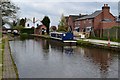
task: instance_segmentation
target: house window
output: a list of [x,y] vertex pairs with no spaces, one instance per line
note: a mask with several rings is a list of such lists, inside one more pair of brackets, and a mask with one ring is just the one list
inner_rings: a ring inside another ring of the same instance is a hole
[[78,23],[75,23],[75,27],[77,24]]
[[37,28],[39,25],[40,24],[37,24]]
[[84,20],[84,25],[86,23]]
[[89,20],[89,23],[91,23],[91,20]]
[[27,27],[29,27],[29,24],[27,24]]

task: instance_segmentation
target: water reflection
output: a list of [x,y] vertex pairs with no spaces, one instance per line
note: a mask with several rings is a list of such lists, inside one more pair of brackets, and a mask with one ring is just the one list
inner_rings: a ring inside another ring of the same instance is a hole
[[66,54],[70,55],[74,53],[73,50],[73,48],[69,47],[71,48],[64,48]]
[[85,53],[84,51],[84,57],[89,58],[87,59],[92,59],[91,62],[92,62],[96,65],[98,65],[100,70],[101,76],[103,78],[105,78],[107,75],[109,71],[109,69],[108,71],[109,67],[112,63],[112,59],[114,56],[115,55],[111,54],[107,51],[102,51],[98,49],[91,49],[93,50],[89,49],[84,49]]
[[49,42],[51,46],[51,49],[54,49],[59,51],[63,53],[63,49],[64,45],[62,42],[54,40],[48,40],[51,42]]
[[[10,43],[15,61],[18,67],[18,72],[19,70],[20,77],[31,78],[29,77],[46,78],[117,78],[118,76],[118,53],[116,52],[111,52],[106,50],[91,48],[85,48],[74,46],[66,46],[62,43],[59,41],[53,40],[49,40],[37,38],[33,39],[35,40],[17,41],[10,41]],[[31,69],[31,71],[27,70],[30,69]],[[20,52],[18,51],[23,50]],[[21,59],[22,57],[22,61]],[[15,46],[16,45],[18,46]]]

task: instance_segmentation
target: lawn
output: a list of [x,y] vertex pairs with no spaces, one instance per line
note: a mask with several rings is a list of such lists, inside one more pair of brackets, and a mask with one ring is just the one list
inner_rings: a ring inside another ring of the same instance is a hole
[[0,40],[0,80],[2,79],[2,66],[3,62],[2,64],[3,55],[4,43],[4,41]]

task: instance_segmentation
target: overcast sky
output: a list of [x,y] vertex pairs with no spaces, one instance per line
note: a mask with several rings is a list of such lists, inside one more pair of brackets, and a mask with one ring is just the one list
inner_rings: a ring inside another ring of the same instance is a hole
[[12,0],[12,2],[16,4],[16,5],[20,7],[20,9],[19,14],[18,12],[20,18],[24,18],[24,17],[32,19],[34,16],[37,19],[42,20],[44,16],[49,16],[49,17],[51,21],[51,25],[53,25],[57,26],[60,20],[60,19],[62,12],[65,16],[73,14],[90,14],[97,10],[101,10],[103,5],[107,3],[110,7],[110,10],[113,15],[116,16],[118,15],[118,4],[117,0],[114,0],[114,2],[99,2],[95,1],[89,2],[88,1],[82,2],[79,0],[80,1],[76,0],[69,0],[69,3],[68,1],[60,0],[42,0],[44,1],[40,0]]

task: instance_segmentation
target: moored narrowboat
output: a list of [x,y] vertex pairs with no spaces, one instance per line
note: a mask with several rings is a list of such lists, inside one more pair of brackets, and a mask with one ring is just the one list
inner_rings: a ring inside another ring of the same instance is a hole
[[71,43],[69,44],[75,44],[76,46],[76,40],[74,40],[74,36],[73,33],[69,32],[63,32],[65,33],[61,32],[51,32],[50,35],[51,38],[54,39],[59,40],[65,43],[69,43],[67,44]]

